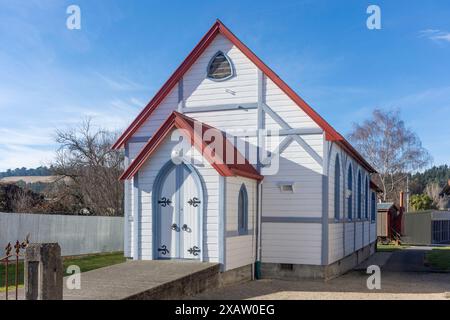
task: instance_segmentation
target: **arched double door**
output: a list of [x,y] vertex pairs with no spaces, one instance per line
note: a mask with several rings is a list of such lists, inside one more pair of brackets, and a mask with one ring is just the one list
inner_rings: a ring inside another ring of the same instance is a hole
[[202,253],[201,236],[201,217],[203,205],[201,182],[196,170],[185,164],[176,165],[172,164],[168,164],[161,171],[156,180],[157,188],[153,198],[156,211],[154,216],[156,224],[156,244],[157,246],[155,254],[158,259],[200,259]]

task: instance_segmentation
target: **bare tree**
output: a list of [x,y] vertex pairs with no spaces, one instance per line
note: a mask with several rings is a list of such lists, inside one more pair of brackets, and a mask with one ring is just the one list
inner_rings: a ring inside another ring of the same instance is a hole
[[70,199],[75,202],[74,209],[82,214],[109,215],[123,215],[123,186],[118,179],[122,170],[123,156],[121,152],[111,150],[111,146],[117,135],[107,130],[94,129],[91,119],[86,119],[77,129],[57,130],[56,135],[56,141],[60,146],[57,152],[56,162],[54,164],[54,173],[66,179],[59,184],[58,199]]
[[434,208],[441,209],[445,209],[446,205],[446,201],[445,200],[440,194],[442,190],[442,189],[437,182],[433,182],[435,183],[430,183],[426,186],[425,190],[425,194],[429,196],[432,200],[433,202],[432,204]]
[[354,124],[353,130],[348,139],[353,143],[355,147],[374,167],[378,172],[378,180],[384,192],[384,202],[388,199],[396,200],[399,187],[405,183],[404,178],[408,173],[426,167],[431,161],[431,157],[428,152],[423,146],[418,136],[410,129],[406,127],[404,121],[400,119],[400,111],[384,111],[379,109],[375,109],[372,114],[372,118],[364,121],[362,124]]

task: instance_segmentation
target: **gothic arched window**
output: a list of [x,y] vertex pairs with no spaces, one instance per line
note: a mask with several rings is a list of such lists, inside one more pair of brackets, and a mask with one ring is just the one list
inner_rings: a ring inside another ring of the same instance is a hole
[[228,57],[222,52],[218,51],[213,57],[210,61],[207,68],[207,77],[212,80],[221,81],[228,79],[233,76],[233,69],[232,64]]

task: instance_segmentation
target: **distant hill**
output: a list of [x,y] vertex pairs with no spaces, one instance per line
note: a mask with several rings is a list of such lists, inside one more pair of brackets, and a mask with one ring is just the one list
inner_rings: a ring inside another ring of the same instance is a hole
[[443,165],[439,166],[435,166],[420,173],[417,173],[411,176],[410,187],[411,194],[422,194],[424,191],[427,184],[432,183],[438,183],[440,187],[444,186],[450,178],[450,167],[447,165]]
[[3,172],[0,172],[0,178],[8,177],[27,176],[48,176],[52,175],[52,169],[44,166],[41,166],[37,168],[25,168],[25,167],[13,169],[9,169]]

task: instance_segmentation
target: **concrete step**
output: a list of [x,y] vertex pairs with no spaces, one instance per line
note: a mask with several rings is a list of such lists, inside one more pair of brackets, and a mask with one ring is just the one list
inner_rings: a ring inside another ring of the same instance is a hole
[[154,261],[131,261],[87,272],[81,274],[81,289],[68,290],[64,285],[64,300],[112,300],[135,299],[176,299],[199,293],[209,289],[218,287],[220,284],[220,277],[219,264],[215,263],[208,263],[172,260],[158,260]]

